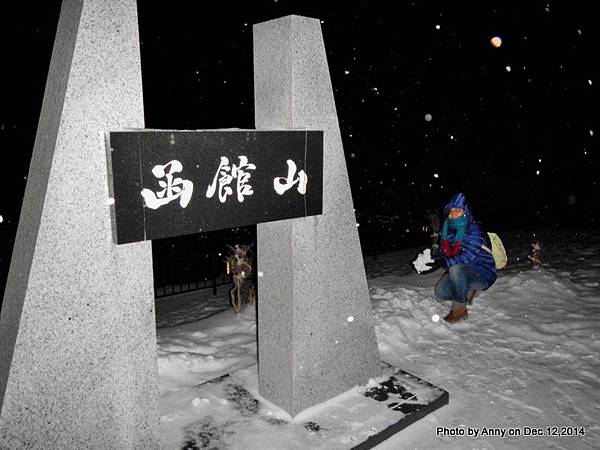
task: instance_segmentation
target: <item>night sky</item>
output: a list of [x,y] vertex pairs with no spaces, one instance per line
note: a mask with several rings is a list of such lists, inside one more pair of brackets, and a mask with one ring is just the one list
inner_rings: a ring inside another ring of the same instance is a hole
[[[176,129],[253,128],[252,24],[294,13],[321,19],[350,180],[364,252],[372,246],[395,247],[412,244],[428,222],[427,211],[437,211],[455,192],[466,192],[477,218],[491,231],[569,226],[598,228],[592,211],[600,196],[598,149],[598,83],[595,57],[600,39],[592,2],[555,1],[503,2],[439,2],[427,1],[385,2],[347,1],[341,8],[325,2],[289,1],[218,2],[209,8],[206,2],[153,2],[138,0],[146,127]],[[35,6],[17,6],[3,12],[0,25],[3,45],[0,114],[0,144],[4,154],[0,216],[0,265],[3,285],[11,255],[61,2],[49,1]],[[491,44],[494,36],[502,39],[500,47]]]

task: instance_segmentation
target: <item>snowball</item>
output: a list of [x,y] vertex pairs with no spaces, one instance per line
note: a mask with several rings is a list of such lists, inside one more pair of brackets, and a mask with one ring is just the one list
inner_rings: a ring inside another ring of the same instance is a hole
[[3,221],[3,217],[4,216],[0,215],[0,223],[4,222]]
[[348,316],[347,321],[350,323],[354,321],[354,317],[352,316]]
[[494,36],[490,41],[491,45],[496,48],[500,47],[502,44],[502,39],[498,36]]
[[426,113],[424,118],[426,119],[424,120],[428,122],[432,120],[432,115],[428,113]]
[[433,322],[438,322],[440,320],[440,316],[438,314],[434,314],[431,318]]
[[420,273],[431,268],[431,267],[427,265],[432,263],[435,261],[431,257],[431,249],[426,249],[421,253],[417,257],[413,262],[413,264],[418,273]]
[[114,205],[115,203],[115,199],[111,197],[112,198],[108,198],[107,203],[109,205]]

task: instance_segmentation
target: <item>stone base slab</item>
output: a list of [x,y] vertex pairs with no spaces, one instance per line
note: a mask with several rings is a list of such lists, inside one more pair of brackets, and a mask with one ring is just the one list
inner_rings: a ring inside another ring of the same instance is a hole
[[334,398],[303,411],[294,418],[258,395],[257,365],[215,379],[197,386],[197,403],[202,403],[201,399],[218,397],[221,410],[199,408],[198,420],[186,425],[180,449],[209,448],[232,448],[261,449],[268,443],[280,448],[343,449],[370,449],[449,402],[448,392],[396,367],[383,362],[383,376],[371,381],[368,385],[356,387]]

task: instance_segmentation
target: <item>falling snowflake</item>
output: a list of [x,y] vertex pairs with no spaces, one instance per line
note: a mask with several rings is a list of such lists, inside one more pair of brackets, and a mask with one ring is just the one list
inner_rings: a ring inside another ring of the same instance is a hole
[[502,44],[502,39],[498,36],[494,36],[490,41],[491,45],[496,48],[500,47]]

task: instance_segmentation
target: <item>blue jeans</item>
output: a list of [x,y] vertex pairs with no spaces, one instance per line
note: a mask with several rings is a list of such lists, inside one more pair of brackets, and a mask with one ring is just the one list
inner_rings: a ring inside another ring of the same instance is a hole
[[441,300],[453,300],[462,303],[466,303],[466,296],[470,288],[481,290],[487,287],[483,281],[478,271],[469,265],[463,264],[458,264],[450,267],[448,271],[441,277],[436,286],[434,292],[436,297]]

